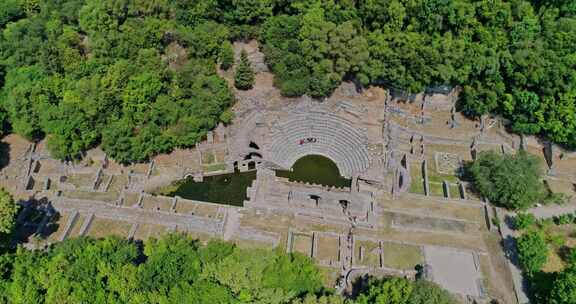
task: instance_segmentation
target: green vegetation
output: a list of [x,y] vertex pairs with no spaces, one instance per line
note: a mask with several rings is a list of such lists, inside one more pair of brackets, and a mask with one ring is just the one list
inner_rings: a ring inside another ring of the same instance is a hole
[[468,166],[467,170],[473,179],[475,188],[485,197],[493,203],[509,209],[523,209],[528,208],[545,199],[547,196],[546,190],[541,179],[541,170],[540,164],[537,158],[522,151],[515,155],[500,154],[492,151],[487,152],[481,152],[473,163]]
[[242,90],[248,90],[252,88],[254,84],[255,78],[254,71],[253,71],[249,60],[246,51],[242,50],[240,58],[240,62],[237,67],[235,73],[235,79],[234,83],[236,88]]
[[[343,79],[355,79],[358,83],[384,85],[404,94],[418,92],[428,87],[462,85],[460,109],[472,116],[495,112],[509,118],[511,129],[519,133],[543,135],[560,144],[576,148],[576,61],[573,56],[576,43],[576,9],[573,1],[483,0],[346,1],[318,0],[279,1],[179,0],[154,1],[122,0],[4,0],[0,6],[0,126],[9,121],[12,131],[30,138],[48,137],[48,145],[54,156],[61,158],[76,158],[82,151],[99,144],[112,158],[125,163],[144,160],[154,154],[193,145],[221,120],[226,122],[231,115],[223,115],[233,102],[233,96],[224,80],[216,74],[216,63],[226,70],[232,63],[231,40],[258,39],[275,76],[275,83],[286,96],[310,95],[316,97],[328,96]],[[252,87],[252,73],[239,66],[236,81],[240,89]],[[184,49],[187,56],[172,52],[174,45]]]
[[219,56],[220,62],[220,67],[224,70],[228,70],[234,63],[234,54],[232,45],[229,41],[225,41],[222,46],[220,52]]
[[573,247],[574,236],[573,232],[576,227],[574,223],[575,214],[567,214],[548,219],[536,219],[528,214],[520,214],[514,218],[516,229],[520,230],[521,235],[517,239],[517,245],[520,264],[527,275],[530,283],[531,296],[535,303],[568,304],[576,304],[576,251]]
[[572,265],[571,267],[564,271],[559,274],[554,281],[552,287],[551,294],[549,300],[549,304],[571,304],[576,303],[576,266]]
[[0,191],[0,234],[9,234],[14,227],[16,220],[15,216],[18,213],[19,207],[15,202],[11,195],[2,188]]
[[[153,3],[131,0],[109,0],[25,1],[15,0],[2,3],[9,8],[0,11],[0,29],[2,33],[0,40],[0,66],[1,76],[0,106],[7,112],[13,131],[29,138],[47,136],[49,148],[54,156],[60,158],[76,157],[83,151],[100,143],[105,151],[116,160],[123,162],[142,161],[156,153],[166,152],[175,147],[184,147],[193,145],[218,123],[221,115],[233,102],[233,96],[225,81],[216,74],[216,61],[221,48],[230,35],[228,27],[206,19],[188,18],[192,12],[186,1],[157,1]],[[182,58],[185,63],[175,69],[167,68],[171,55],[166,53],[171,43],[187,48],[188,58]]]
[[520,133],[545,135],[555,142],[576,147],[576,114],[574,101],[576,94],[576,63],[573,59],[576,41],[570,37],[576,37],[576,9],[573,1],[511,1],[467,0],[445,1],[418,0],[414,1],[303,1],[282,2],[273,9],[280,14],[267,19],[262,26],[261,40],[265,43],[264,50],[268,61],[276,75],[276,83],[284,95],[294,96],[306,93],[313,96],[326,96],[345,78],[355,78],[364,84],[382,84],[407,93],[421,92],[426,88],[441,85],[459,85],[463,87],[460,109],[473,117],[492,112],[502,114],[511,120],[511,129]]
[[218,164],[203,165],[203,169],[205,172],[209,172],[222,171],[226,169],[226,164],[222,163]]
[[523,230],[528,228],[534,225],[537,221],[534,215],[530,213],[518,213],[514,220],[514,223],[515,229],[519,230]]
[[548,246],[545,240],[543,232],[539,231],[535,231],[533,232],[525,233],[517,239],[517,245],[519,253],[519,260],[525,272],[530,276],[531,276],[542,268],[547,261],[548,255]]
[[150,239],[141,245],[132,241],[111,237],[97,240],[83,237],[62,242],[43,250],[30,251],[20,248],[14,252],[0,255],[0,303],[173,303],[230,304],[252,303],[271,304],[336,304],[349,303],[450,304],[455,303],[449,294],[432,283],[418,281],[414,282],[399,278],[387,278],[380,280],[373,280],[357,299],[346,299],[337,295],[332,295],[322,287],[322,276],[310,259],[299,254],[286,254],[279,250],[243,249],[222,241],[210,241],[205,246],[181,234],[170,234],[158,239]]
[[383,245],[383,259],[385,266],[396,269],[409,270],[414,269],[416,265],[418,265],[424,262],[424,258],[421,249],[417,246],[405,244],[393,243],[389,242],[385,242]]
[[208,303],[284,303],[303,294],[321,291],[321,277],[308,258],[298,255],[290,255],[264,250],[246,250],[235,248],[232,244],[214,241],[203,247],[189,238],[177,235],[169,235],[161,239],[152,239],[144,243],[142,250],[134,242],[113,238],[98,240],[83,238],[66,241],[45,251],[30,251],[22,250],[1,256],[3,275],[0,279],[0,302],[7,303]]
[[417,281],[413,283],[405,279],[399,278],[386,278],[382,280],[373,280],[369,283],[368,287],[358,298],[354,303],[361,304],[381,303],[386,304],[453,304],[457,303],[453,297],[449,293],[432,283],[424,281]]
[[[19,206],[8,192],[1,188],[0,193],[0,254],[2,254],[3,250],[9,246],[10,242],[10,238],[15,227],[16,223],[16,216],[19,210]],[[2,258],[0,255],[0,276],[1,278],[2,272]]]

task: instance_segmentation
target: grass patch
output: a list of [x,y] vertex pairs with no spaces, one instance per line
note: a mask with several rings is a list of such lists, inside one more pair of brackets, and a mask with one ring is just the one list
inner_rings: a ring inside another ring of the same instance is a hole
[[412,245],[405,244],[391,243],[383,243],[383,260],[384,266],[396,269],[408,270],[413,269],[417,265],[423,263],[424,259],[423,254],[420,247]]
[[317,266],[322,278],[324,286],[328,288],[332,288],[335,286],[337,278],[339,277],[340,273],[340,269],[336,268]]
[[[369,241],[356,241],[356,246],[354,256],[355,254],[355,258],[356,264],[367,266],[380,267],[380,261],[379,244],[375,242]],[[364,248],[364,254],[361,260],[360,258],[360,248]]]
[[409,190],[409,192],[419,194],[425,194],[424,184],[424,180],[422,174],[421,165],[419,164],[411,164],[410,168],[411,182]]
[[450,197],[453,198],[461,198],[460,187],[457,185],[459,184],[449,184]]
[[444,197],[444,192],[442,183],[431,182],[429,183],[430,195]]
[[218,150],[214,152],[215,157],[215,161],[219,163],[223,162],[225,161],[226,153],[224,150]]
[[214,153],[210,152],[206,151],[208,152],[204,152],[200,155],[202,155],[202,163],[205,164],[210,164],[214,163],[215,159],[215,157]]
[[78,187],[87,186],[91,186],[93,181],[94,176],[91,174],[75,174],[66,177],[66,182],[71,184],[78,188]]
[[425,182],[421,179],[412,179],[411,186],[410,184],[409,192],[419,194],[425,194],[424,183]]
[[461,180],[455,175],[453,175],[441,174],[434,170],[428,170],[428,178],[429,182],[432,182],[441,183],[444,181],[446,181],[450,183],[457,183]]
[[203,165],[203,169],[205,172],[209,172],[222,171],[226,169],[226,164],[222,163],[220,164],[215,164],[207,165]]
[[120,221],[100,218],[94,218],[87,231],[87,235],[97,238],[101,238],[107,236],[113,235],[121,237],[127,237],[129,232],[131,228],[131,224],[127,222]]
[[550,248],[549,252],[548,253],[548,259],[546,263],[542,268],[542,271],[549,273],[558,272],[563,271],[565,267],[565,263],[560,256],[557,249],[555,248]]
[[63,196],[68,198],[75,199],[95,200],[100,201],[111,202],[116,201],[119,195],[119,193],[115,192],[98,192],[76,191],[71,191],[69,192],[65,192],[64,191]]
[[250,249],[266,249],[268,250],[273,249],[273,243],[254,241],[256,240],[247,240],[243,239],[241,240],[235,240],[233,241],[235,245],[241,248]]
[[292,246],[291,251],[294,252],[298,252],[306,256],[311,256],[312,244],[312,237],[308,235],[300,234],[293,234],[292,238]]
[[316,254],[317,260],[326,260],[337,261],[338,259],[339,242],[338,237],[333,236],[319,235],[318,238],[318,251]]

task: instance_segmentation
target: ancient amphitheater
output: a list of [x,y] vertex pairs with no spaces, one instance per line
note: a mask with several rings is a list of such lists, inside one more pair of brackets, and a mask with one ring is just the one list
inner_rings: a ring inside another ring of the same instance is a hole
[[289,169],[300,158],[306,155],[315,154],[327,157],[334,161],[343,176],[349,178],[365,171],[370,166],[370,159],[366,148],[367,138],[347,120],[332,114],[324,112],[297,112],[291,114],[284,120],[274,125],[270,136],[273,140],[265,154],[270,157],[267,159],[283,168]]

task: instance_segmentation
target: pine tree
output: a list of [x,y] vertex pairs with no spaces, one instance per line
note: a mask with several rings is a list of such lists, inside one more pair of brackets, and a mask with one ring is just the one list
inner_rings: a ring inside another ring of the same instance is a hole
[[235,87],[240,90],[248,90],[252,88],[254,84],[255,78],[254,72],[252,69],[245,50],[243,50],[241,54],[240,62],[236,69],[235,74]]
[[219,58],[220,60],[220,65],[223,70],[228,70],[234,63],[234,55],[232,45],[229,41],[225,41],[222,46],[220,50]]

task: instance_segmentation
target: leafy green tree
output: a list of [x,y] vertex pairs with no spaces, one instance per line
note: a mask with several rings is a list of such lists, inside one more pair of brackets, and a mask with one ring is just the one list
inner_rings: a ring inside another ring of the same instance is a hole
[[293,254],[289,255],[281,254],[276,254],[273,262],[265,269],[265,273],[270,274],[265,276],[262,281],[262,285],[265,287],[274,288],[279,288],[299,294],[312,293],[322,288],[322,279],[316,267],[311,262],[309,258],[299,254]]
[[514,219],[514,223],[515,229],[519,230],[523,230],[527,229],[532,226],[536,223],[536,219],[534,215],[531,213],[518,213]]
[[550,304],[572,304],[576,303],[576,268],[572,265],[566,269],[558,274],[554,279],[549,301]]
[[435,284],[427,281],[419,280],[414,283],[414,287],[411,293],[409,298],[408,303],[413,304],[455,304],[457,303],[454,297],[449,293]]
[[242,90],[248,90],[252,88],[254,84],[255,80],[255,76],[245,50],[242,50],[239,63],[235,71],[235,79],[234,83],[236,88]]
[[9,193],[3,189],[0,192],[0,234],[9,234],[15,226],[16,220],[16,214],[18,213],[19,207]]
[[0,29],[4,27],[7,23],[15,20],[23,15],[23,9],[19,0],[5,0],[0,3]]
[[503,207],[511,209],[524,209],[532,206],[536,203],[545,198],[546,194],[541,178],[541,165],[536,157],[530,155],[522,150],[515,155],[504,155],[491,152],[481,152],[476,159],[467,169],[473,178],[475,187],[483,196],[488,198],[492,202]]
[[539,230],[535,231],[530,231],[525,233],[516,240],[517,244],[519,261],[526,273],[531,276],[538,272],[546,262],[548,258],[548,247],[543,232]]
[[327,295],[317,296],[312,294],[308,294],[303,298],[298,298],[292,301],[291,304],[344,304],[345,302],[343,297],[335,295]]
[[232,45],[229,41],[225,41],[221,46],[219,54],[220,66],[223,70],[227,70],[234,65],[234,54]]
[[369,283],[367,291],[361,294],[356,300],[356,304],[367,304],[371,303],[386,304],[408,304],[410,295],[414,287],[408,280],[400,278],[386,278],[381,280],[375,280]]

